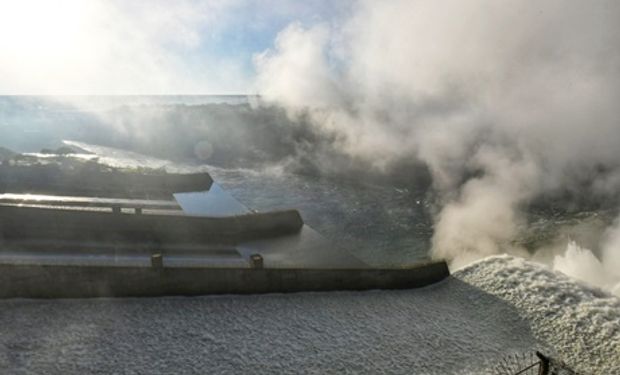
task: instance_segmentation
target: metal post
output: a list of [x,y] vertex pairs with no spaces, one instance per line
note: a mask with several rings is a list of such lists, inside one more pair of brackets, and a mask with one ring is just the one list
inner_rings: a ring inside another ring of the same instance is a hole
[[250,264],[252,268],[261,269],[263,268],[263,257],[259,254],[252,254],[250,257]]
[[539,375],[549,375],[550,365],[550,359],[538,351],[536,351],[536,355],[540,360],[540,362]]
[[163,267],[163,257],[161,253],[155,253],[151,255],[151,266],[154,268],[158,269],[162,269]]

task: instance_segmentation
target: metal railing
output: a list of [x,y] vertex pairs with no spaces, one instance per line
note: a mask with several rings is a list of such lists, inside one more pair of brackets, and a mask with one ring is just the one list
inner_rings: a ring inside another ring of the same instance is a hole
[[494,366],[494,374],[511,375],[546,375],[569,374],[576,375],[578,374],[561,361],[559,361],[545,355],[538,351],[534,353],[526,353],[514,354],[504,358]]
[[42,195],[32,194],[15,194],[5,193],[0,195],[0,204],[7,205],[31,205],[57,207],[92,208],[107,208],[116,213],[120,213],[122,209],[129,209],[134,210],[136,214],[141,214],[143,209],[160,210],[175,210],[180,211],[180,207],[175,201],[159,200],[126,199],[110,198],[87,197],[65,196]]

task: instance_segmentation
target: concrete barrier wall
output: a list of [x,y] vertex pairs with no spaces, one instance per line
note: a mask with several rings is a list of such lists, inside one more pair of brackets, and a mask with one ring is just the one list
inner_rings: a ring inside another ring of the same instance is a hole
[[207,268],[166,268],[53,266],[34,266],[0,265],[0,298],[65,298],[188,295],[220,294],[283,293],[289,292],[385,289],[406,289],[426,286],[441,281],[450,275],[445,262],[434,262],[403,269],[354,269],[332,270],[306,269],[229,269]]
[[234,244],[245,241],[297,233],[302,229],[303,221],[298,211],[293,210],[258,213],[228,217],[214,218],[168,215],[142,215],[71,210],[2,206],[0,210],[0,241],[6,242],[16,240],[85,241],[107,243],[176,244],[181,243],[216,244]]
[[12,166],[8,165],[0,165],[0,192],[67,195],[84,196],[97,196],[123,198],[171,199],[172,194],[178,192],[203,191],[209,190],[213,181],[207,173],[185,174],[146,174],[126,171],[106,171],[99,168],[83,168],[75,170],[68,170],[55,165]]

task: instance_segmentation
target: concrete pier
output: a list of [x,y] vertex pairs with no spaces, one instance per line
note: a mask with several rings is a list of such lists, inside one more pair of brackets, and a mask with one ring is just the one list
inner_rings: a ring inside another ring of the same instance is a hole
[[0,298],[64,298],[185,295],[222,294],[280,293],[311,291],[387,289],[406,289],[426,286],[441,281],[449,275],[448,267],[445,262],[433,262],[412,267],[399,269],[282,269],[250,268],[238,269],[216,268],[114,267],[54,266],[36,266],[0,265]]
[[[68,171],[47,165],[23,167],[2,165],[0,169],[0,298],[59,298],[268,293],[343,290],[393,289],[422,287],[442,280],[450,274],[445,262],[433,262],[405,268],[383,269],[372,268],[346,250],[334,246],[304,223],[298,210],[289,210],[255,213],[222,201],[223,208],[214,204],[225,197],[222,193],[205,198],[204,191],[216,186],[208,174],[186,175],[153,175],[116,171],[105,172],[94,170]],[[202,191],[174,197],[179,203],[172,201],[173,192]],[[22,193],[59,194],[58,196],[26,195]],[[186,207],[195,211],[185,215]]]
[[27,165],[29,166],[0,164],[0,193],[9,192],[15,192],[37,194],[51,194],[81,196],[150,199],[170,199],[173,193],[209,190],[213,180],[207,173],[181,174],[170,174],[165,172],[153,171],[147,174],[130,171],[118,170],[106,170],[101,166],[81,165],[77,168],[71,169],[52,164],[48,165]]
[[298,211],[292,210],[267,212],[215,218],[174,215],[140,215],[90,211],[7,206],[0,206],[0,246],[4,242],[28,240],[63,241],[87,241],[105,243],[124,243],[162,245],[184,243],[215,244],[233,244],[245,241],[282,236],[299,232],[304,224]]

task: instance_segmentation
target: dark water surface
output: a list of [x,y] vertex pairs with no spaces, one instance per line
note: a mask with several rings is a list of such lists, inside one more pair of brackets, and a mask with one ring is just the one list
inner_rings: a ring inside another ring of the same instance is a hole
[[432,223],[427,204],[423,197],[409,190],[388,186],[364,184],[358,181],[339,181],[332,179],[300,175],[251,172],[243,170],[232,170],[212,169],[211,174],[234,196],[249,207],[259,210],[287,208],[299,208],[306,223],[337,244],[348,249],[367,262],[377,265],[390,265],[410,263],[427,257],[432,233]]

